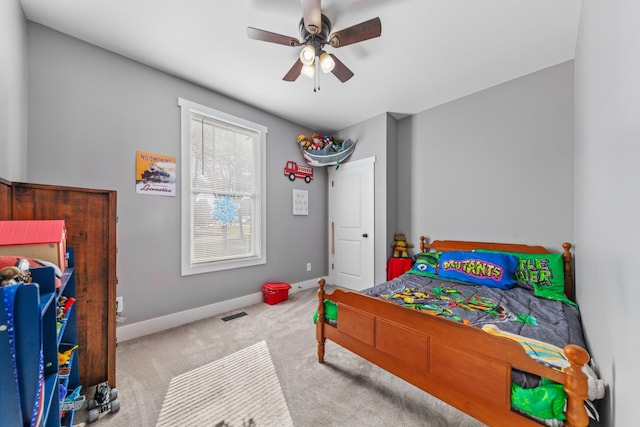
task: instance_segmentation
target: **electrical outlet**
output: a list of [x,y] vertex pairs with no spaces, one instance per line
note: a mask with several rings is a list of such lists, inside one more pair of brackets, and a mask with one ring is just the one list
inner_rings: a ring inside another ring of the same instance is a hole
[[307,263],[306,267],[306,271],[309,272],[311,271],[311,263],[309,263],[311,262]]
[[123,308],[123,298],[122,296],[118,296],[117,298],[116,296],[116,313],[121,313],[124,311]]

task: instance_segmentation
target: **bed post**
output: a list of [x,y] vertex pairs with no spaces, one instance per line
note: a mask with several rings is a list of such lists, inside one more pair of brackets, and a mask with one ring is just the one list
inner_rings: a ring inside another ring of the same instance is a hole
[[565,381],[564,388],[568,396],[566,411],[567,420],[566,425],[572,427],[585,427],[589,425],[589,419],[583,402],[588,398],[588,382],[586,374],[583,371],[583,365],[589,361],[589,355],[582,347],[570,344],[564,347],[564,352],[571,365],[564,370],[565,376]]
[[570,250],[572,245],[566,242],[562,244],[563,250],[562,259],[563,257],[564,275],[564,286],[565,294],[570,300],[575,302],[575,298],[573,285],[572,266],[572,256]]
[[425,248],[426,243],[426,239],[425,236],[420,236],[420,253],[425,252],[426,246]]
[[324,303],[325,295],[324,291],[325,281],[322,277],[318,281],[318,289],[317,293],[318,301],[318,314],[316,322],[316,329],[317,349],[318,363],[324,363],[325,339],[324,333],[325,321],[325,308]]

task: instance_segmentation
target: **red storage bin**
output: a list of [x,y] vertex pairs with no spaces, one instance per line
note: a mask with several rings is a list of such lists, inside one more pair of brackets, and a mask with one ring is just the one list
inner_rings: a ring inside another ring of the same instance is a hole
[[287,283],[281,282],[275,283],[265,283],[262,290],[264,302],[270,305],[273,305],[288,299],[288,292],[291,287],[291,285]]
[[389,258],[387,265],[387,282],[403,274],[411,268],[413,264],[413,258]]

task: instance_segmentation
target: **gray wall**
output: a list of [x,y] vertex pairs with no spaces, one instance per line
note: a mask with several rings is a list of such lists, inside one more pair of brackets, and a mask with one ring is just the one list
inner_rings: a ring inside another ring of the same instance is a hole
[[640,2],[629,0],[613,0],[605,2],[587,0],[583,2],[575,64],[576,74],[575,221],[576,264],[578,287],[578,299],[591,352],[608,387],[606,399],[602,406],[603,426],[637,426],[636,400],[640,369],[637,361],[640,345],[637,328],[640,323],[638,272],[640,229],[640,166],[640,79]]
[[[326,173],[318,173],[310,185],[299,179],[292,183],[282,174],[286,160],[304,161],[295,140],[299,133],[310,134],[309,130],[269,114],[34,23],[28,22],[29,108],[28,178],[30,182],[115,190],[118,194],[118,294],[123,296],[127,323],[133,323],[259,292],[264,282],[273,281],[300,282],[326,275],[328,250],[323,225],[327,211]],[[176,157],[180,163],[180,112],[177,102],[179,96],[266,126],[269,130],[267,141],[267,265],[184,277],[180,277],[180,193],[176,198],[135,194],[135,150],[152,152]],[[309,190],[309,216],[292,216],[292,192],[293,188]],[[312,263],[311,272],[306,271],[307,261]]]
[[383,113],[368,120],[361,122],[339,131],[336,135],[342,138],[348,138],[358,141],[354,152],[347,161],[375,157],[374,174],[374,183],[375,187],[374,202],[375,211],[374,218],[375,239],[374,248],[374,283],[380,283],[386,280],[386,261],[391,251],[392,236],[395,231],[396,209],[394,204],[388,202],[395,200],[396,165],[395,154],[390,154],[395,148],[396,120],[387,113]]
[[410,224],[408,232],[415,242],[421,234],[433,239],[453,239],[483,241],[518,242],[544,245],[560,251],[562,242],[573,240],[573,62],[566,62],[400,120],[398,127],[399,150],[398,224]]
[[[386,257],[392,256],[392,247],[393,237],[396,232],[406,232],[402,223],[398,222],[398,211],[402,211],[402,206],[398,206],[398,193],[404,184],[398,181],[399,169],[403,168],[398,163],[398,121],[388,113],[386,119],[387,134],[386,137],[387,142],[386,153],[387,161],[386,168],[387,182],[386,203],[386,232],[385,239],[383,243],[386,251]],[[417,242],[408,238],[409,245],[417,246]],[[386,262],[384,262],[385,274],[384,278],[386,279]],[[409,247],[409,253],[411,254],[415,252]]]
[[0,4],[0,177],[14,181],[25,181],[27,174],[27,36],[26,23],[19,0],[2,0]]

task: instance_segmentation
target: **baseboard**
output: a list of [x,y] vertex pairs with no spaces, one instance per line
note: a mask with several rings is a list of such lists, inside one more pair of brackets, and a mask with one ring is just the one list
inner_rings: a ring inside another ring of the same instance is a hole
[[[192,309],[131,324],[124,325],[116,328],[116,332],[117,342],[122,342],[173,328],[196,321],[259,303],[263,301],[262,291],[252,294]],[[317,279],[313,279],[302,282],[291,283],[292,288],[289,293],[293,293],[312,288],[317,286]]]
[[[294,283],[291,284],[292,288],[290,292],[292,293],[304,290],[318,287],[318,279],[312,279],[306,281]],[[323,278],[326,280],[329,278],[325,277]]]

